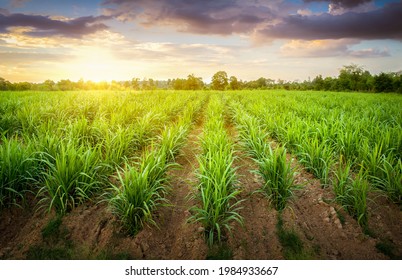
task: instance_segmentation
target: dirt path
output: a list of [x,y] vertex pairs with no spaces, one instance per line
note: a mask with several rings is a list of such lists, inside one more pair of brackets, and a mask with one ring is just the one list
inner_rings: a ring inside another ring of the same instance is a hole
[[234,223],[233,233],[228,239],[228,243],[234,259],[283,259],[281,252],[281,247],[275,232],[275,227],[277,219],[277,212],[271,208],[267,199],[262,193],[254,192],[260,189],[263,182],[260,177],[251,171],[258,169],[256,163],[247,155],[238,139],[236,128],[228,121],[225,128],[229,136],[235,144],[235,159],[233,166],[236,170],[239,188],[242,189],[238,199],[243,200],[241,204],[242,209],[238,212],[243,218],[244,226]]
[[256,164],[242,152],[237,152],[238,159],[234,162],[234,167],[237,167],[237,171],[239,183],[242,192],[239,198],[244,199],[240,213],[244,220],[244,227],[241,227],[236,224],[233,231],[233,235],[229,240],[229,244],[233,251],[233,259],[283,259],[281,251],[281,246],[278,240],[275,227],[277,220],[277,212],[270,206],[268,201],[264,194],[254,192],[261,187],[263,181],[250,171],[258,169]]
[[160,229],[153,227],[144,229],[134,238],[134,242],[140,245],[142,254],[141,258],[148,259],[205,259],[207,254],[207,249],[202,232],[198,231],[199,225],[195,224],[187,223],[187,219],[191,216],[189,210],[192,205],[189,197],[196,182],[195,172],[198,166],[196,154],[200,153],[199,141],[198,137],[202,131],[202,126],[198,126],[190,132],[187,143],[181,152],[181,155],[177,157],[176,162],[182,167],[169,171],[169,175],[171,179],[170,184],[172,189],[170,195],[168,196],[171,206],[161,208],[157,211],[155,220]]
[[298,185],[302,185],[302,188],[294,192],[294,197],[290,203],[289,207],[285,210],[283,215],[286,227],[295,229],[299,234],[303,241],[308,247],[312,258],[323,259],[386,259],[387,257],[379,252],[375,247],[377,240],[364,234],[362,229],[353,218],[338,205],[333,202],[334,194],[331,187],[323,189],[320,184],[320,181],[311,174],[305,171],[301,165],[293,157],[293,166],[297,172],[295,182]]
[[27,200],[33,203],[27,206],[27,209],[23,209],[15,206],[8,209],[3,209],[0,216],[0,259],[21,259],[25,258],[26,253],[31,245],[41,241],[41,230],[55,214],[46,214],[34,211],[36,199],[31,197]]
[[372,231],[374,236],[381,240],[379,242],[384,244],[388,247],[393,248],[391,253],[395,255],[394,257],[398,259],[402,259],[402,212],[400,207],[393,203],[389,201],[387,197],[378,193],[373,193],[369,195],[368,210],[369,216],[368,221],[369,227]]

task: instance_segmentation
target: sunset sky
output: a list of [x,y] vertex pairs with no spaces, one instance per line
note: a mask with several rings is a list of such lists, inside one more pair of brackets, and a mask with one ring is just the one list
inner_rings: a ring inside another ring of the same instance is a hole
[[134,77],[159,79],[184,78],[193,73],[208,82],[216,71],[222,70],[243,80],[252,80],[260,77],[301,81],[320,74],[324,76],[336,76],[341,66],[353,63],[361,65],[372,73],[402,71],[402,1],[390,0],[375,1],[367,0],[284,0],[263,1],[217,0],[90,0],[0,0],[0,77],[15,82],[19,81],[42,82],[48,78],[56,81],[63,79],[108,80],[128,80]]

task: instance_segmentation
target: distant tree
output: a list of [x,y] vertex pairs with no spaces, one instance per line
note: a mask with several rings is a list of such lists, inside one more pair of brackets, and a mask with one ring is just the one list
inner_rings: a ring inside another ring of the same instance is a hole
[[312,86],[314,90],[323,90],[324,88],[324,78],[323,80],[322,75],[317,75],[312,81]]
[[82,90],[86,89],[85,84],[85,82],[83,78],[80,78],[75,84],[76,89]]
[[241,89],[241,84],[235,76],[231,76],[229,80],[229,88],[232,90],[237,90]]
[[109,86],[108,82],[104,81],[101,81],[96,84],[96,85],[91,81],[87,81],[86,83],[88,88],[92,88],[95,87],[100,90],[105,90],[109,88]]
[[174,79],[171,81],[171,85],[174,90],[184,90],[186,86],[186,80],[184,79],[176,78],[178,79]]
[[393,91],[395,92],[402,93],[402,71],[394,73],[393,74]]
[[187,76],[186,84],[185,89],[192,90],[198,90],[202,89],[204,84],[203,85],[202,78],[198,77],[194,77],[196,76],[193,74]]
[[26,90],[30,90],[32,88],[32,84],[28,82],[17,82],[19,83],[14,83],[13,88],[13,90],[22,91]]
[[152,90],[156,89],[157,86],[155,82],[152,78],[149,78],[148,80],[144,78],[141,84],[141,88],[144,90]]
[[392,92],[394,88],[393,86],[394,80],[391,74],[383,73],[383,72],[378,75],[374,76],[374,91],[377,92]]
[[150,78],[148,81],[149,86],[150,90],[152,90],[156,89],[156,84],[154,80]]
[[323,90],[329,91],[330,90],[334,90],[334,79],[331,77],[326,77],[323,82]]
[[0,77],[0,90],[8,90],[7,83],[7,82],[4,78]]
[[132,78],[131,83],[131,88],[135,90],[139,90],[140,88],[140,79],[138,78]]
[[275,80],[268,78],[265,79],[266,87],[269,88],[273,88],[275,83]]
[[117,80],[112,80],[110,85],[110,89],[113,90],[122,90],[124,88],[121,82],[115,81]]
[[43,82],[43,89],[46,90],[55,90],[55,85],[56,85],[54,81],[49,79]]
[[63,91],[72,90],[74,89],[74,85],[73,82],[68,79],[66,80],[63,79],[63,80],[58,81],[57,83],[57,87],[58,89]]
[[338,82],[339,88],[340,90],[353,91],[357,91],[363,87],[364,82],[363,81],[365,77],[367,81],[367,77],[371,75],[369,73],[368,71],[364,71],[363,67],[355,64],[354,64],[344,66],[343,67],[340,71],[338,78]]
[[258,85],[256,81],[249,81],[245,82],[245,83],[244,87],[248,89],[257,89],[258,87]]
[[212,80],[212,89],[217,90],[225,90],[228,84],[228,77],[226,72],[224,71],[219,71],[213,75]]
[[130,89],[131,87],[131,82],[129,81],[124,81],[123,84],[124,89]]
[[143,78],[143,79],[140,84],[141,84],[141,89],[144,90],[150,90],[150,87],[147,79],[145,78]]
[[267,87],[267,79],[263,77],[260,77],[260,78],[256,80],[256,82],[257,88],[262,89],[268,88]]

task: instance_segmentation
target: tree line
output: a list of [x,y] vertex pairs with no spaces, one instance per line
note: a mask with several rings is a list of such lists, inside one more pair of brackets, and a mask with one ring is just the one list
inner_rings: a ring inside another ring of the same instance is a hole
[[30,90],[52,91],[55,90],[107,90],[148,90],[163,89],[186,90],[201,90],[205,89],[220,90],[264,89],[308,90],[327,91],[350,91],[373,92],[395,92],[402,93],[402,71],[386,73],[383,72],[373,76],[369,71],[365,70],[362,66],[352,64],[341,67],[337,77],[327,77],[323,78],[321,74],[311,80],[299,81],[291,81],[277,80],[261,77],[257,80],[243,81],[234,76],[229,77],[225,71],[218,71],[213,75],[210,83],[205,83],[201,77],[197,77],[193,74],[188,75],[187,78],[180,78],[164,80],[145,79],[134,78],[128,81],[97,82],[80,80],[76,82],[66,79],[55,82],[51,80],[47,80],[42,83],[19,82],[13,83],[6,80],[0,77],[0,90],[13,90],[17,91]]

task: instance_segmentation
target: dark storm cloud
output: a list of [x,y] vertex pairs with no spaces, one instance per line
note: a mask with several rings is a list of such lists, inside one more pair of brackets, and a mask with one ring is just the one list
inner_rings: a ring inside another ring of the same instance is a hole
[[351,8],[359,6],[359,5],[371,2],[373,2],[373,0],[305,0],[303,1],[307,3],[312,2],[328,2],[331,4],[335,5],[336,7],[343,8]]
[[114,15],[122,20],[130,20],[139,19],[142,24],[146,26],[159,25],[169,25],[174,26],[177,30],[187,32],[205,34],[214,34],[227,35],[235,33],[247,33],[253,31],[257,25],[275,17],[271,10],[268,6],[259,4],[257,0],[248,2],[244,1],[228,0],[221,1],[211,0],[199,1],[177,0],[164,1],[162,0],[150,1],[140,0],[136,1],[120,0],[108,0],[103,2],[104,7],[109,6],[112,7],[104,9],[108,15]]
[[338,39],[345,38],[368,39],[393,39],[402,40],[402,2],[400,3],[392,3],[387,5],[382,8],[373,11],[362,13],[350,12],[339,15],[324,14],[311,16],[293,15],[284,18],[281,23],[266,28],[260,31],[258,35],[268,39],[302,39],[306,40],[325,39]]
[[[368,11],[349,10],[348,12],[337,15],[329,13],[323,13],[319,15],[309,15],[305,16],[293,13],[298,6],[282,0],[266,1],[255,0],[251,1],[227,0],[220,1],[212,0],[197,1],[183,0],[156,0],[152,1],[140,0],[133,1],[125,0],[105,0],[103,4],[105,15],[113,16],[123,21],[135,21],[145,26],[170,26],[178,31],[191,33],[227,35],[234,34],[254,34],[255,41],[273,40],[278,38],[311,40],[316,39],[335,39],[346,38],[369,39],[402,39],[402,1],[388,4],[383,7]],[[327,2],[347,10],[372,1],[368,0],[331,0]],[[325,0],[304,0],[304,2],[323,1]]]
[[30,27],[34,29],[26,34],[35,37],[61,36],[66,37],[78,38],[109,28],[104,24],[100,22],[108,18],[107,16],[92,17],[94,16],[81,17],[65,21],[53,19],[49,17],[40,15],[29,15],[17,13],[15,14],[8,14],[0,13],[0,33],[10,33],[9,28],[14,27]]
[[7,9],[1,8],[0,9],[0,15],[9,15],[10,13]]

